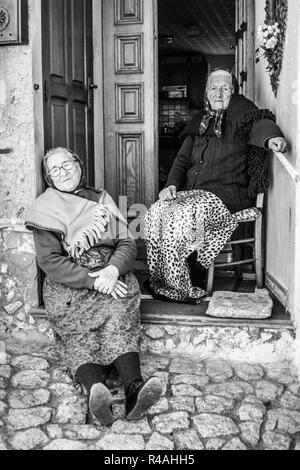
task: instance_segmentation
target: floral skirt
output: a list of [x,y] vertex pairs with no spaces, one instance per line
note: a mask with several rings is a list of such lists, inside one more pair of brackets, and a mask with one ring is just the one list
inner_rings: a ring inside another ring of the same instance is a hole
[[[53,281],[47,276],[44,283],[43,292],[46,311],[57,339],[63,349],[63,355],[66,365],[74,376],[79,366],[88,363],[97,363],[104,366],[111,364],[120,356],[126,353],[139,351],[140,318],[140,290],[138,282],[133,273],[129,273],[119,278],[128,286],[128,292],[125,298],[114,299],[111,295],[100,293],[94,290],[73,288]],[[107,265],[113,252],[112,248],[100,247],[91,249],[83,255],[77,263],[92,270],[99,270]]]

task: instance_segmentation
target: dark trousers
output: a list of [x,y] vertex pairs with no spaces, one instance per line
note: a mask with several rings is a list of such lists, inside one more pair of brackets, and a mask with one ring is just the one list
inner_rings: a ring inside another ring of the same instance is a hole
[[108,366],[103,366],[99,364],[90,363],[81,365],[76,372],[75,377],[76,381],[85,387],[89,395],[92,386],[96,383],[105,383],[106,380],[113,368],[116,368],[121,378],[126,391],[129,385],[134,381],[138,379],[142,379],[140,365],[139,353],[131,352],[121,356],[112,364]]

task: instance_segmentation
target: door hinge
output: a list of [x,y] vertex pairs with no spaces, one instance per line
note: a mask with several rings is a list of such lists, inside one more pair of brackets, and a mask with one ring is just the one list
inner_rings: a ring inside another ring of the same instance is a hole
[[245,82],[247,82],[247,71],[243,71],[240,73],[241,81],[240,86],[242,87]]
[[45,80],[44,83],[44,102],[47,103],[49,98],[49,84],[47,80]]
[[235,34],[236,38],[236,44],[237,46],[240,39],[241,39],[242,41],[244,33],[247,32],[247,22],[243,22],[240,27],[236,32]]

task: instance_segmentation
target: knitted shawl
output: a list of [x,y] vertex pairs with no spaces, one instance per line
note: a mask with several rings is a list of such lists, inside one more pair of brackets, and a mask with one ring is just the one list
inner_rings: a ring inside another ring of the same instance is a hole
[[105,238],[116,238],[117,226],[119,233],[127,229],[127,223],[105,190],[100,193],[98,203],[75,195],[75,194],[62,192],[52,188],[49,188],[35,200],[30,208],[26,213],[26,217],[25,224],[27,229],[32,230],[37,229],[55,232],[60,235],[63,247],[72,258],[79,258],[82,254]]
[[[260,120],[265,119],[276,121],[274,114],[269,109],[260,109],[251,101],[246,98],[242,95],[237,95],[232,97],[230,103],[223,120],[223,125],[226,125],[226,121],[231,121],[234,137],[237,141],[246,140],[249,132],[254,124]],[[250,198],[254,198],[259,193],[265,192],[269,185],[268,172],[268,165],[267,150],[256,146],[249,145],[247,171],[250,179],[248,189],[248,194]],[[182,142],[186,135],[199,136],[201,123],[205,115],[205,109],[193,118],[180,135]]]

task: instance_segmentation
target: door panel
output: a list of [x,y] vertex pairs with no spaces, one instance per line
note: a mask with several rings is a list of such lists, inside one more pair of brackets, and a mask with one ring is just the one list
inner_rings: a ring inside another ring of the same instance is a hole
[[67,123],[68,121],[68,108],[67,101],[61,100],[53,97],[51,105],[51,135],[52,139],[49,148],[65,146],[65,142],[69,142],[68,129]]
[[44,96],[45,146],[45,150],[58,146],[64,146],[73,150],[81,156],[85,163],[87,180],[90,185],[94,185],[94,158],[93,135],[93,91],[89,86],[92,82],[93,73],[92,12],[92,0],[42,0],[43,36],[43,62]]
[[[65,38],[66,33],[64,21],[65,17],[64,11],[65,9],[65,0],[54,0],[50,1],[46,12],[44,7],[44,33],[48,36],[50,36],[50,74],[64,79],[66,73],[65,62]],[[47,21],[46,15],[48,15],[49,21]]]
[[144,168],[143,162],[144,134],[125,134],[119,133],[117,137],[118,141],[117,147],[118,151],[119,173],[118,177],[119,181],[119,190],[121,195],[127,195],[129,202],[133,204],[137,201],[142,201],[144,194],[144,189],[142,185],[145,179],[143,174]]
[[158,184],[157,123],[157,81],[156,0],[103,0],[103,42],[104,46],[103,55],[104,79],[105,165],[105,186],[117,203],[119,196],[128,196],[128,208],[136,203],[150,205],[157,198]]
[[84,17],[84,4],[83,0],[73,0],[72,5],[72,42],[73,62],[72,67],[73,73],[72,80],[81,83],[85,83],[85,59],[84,55],[85,45],[85,27],[83,19]]
[[86,106],[79,103],[75,103],[73,109],[73,118],[74,140],[74,149],[76,153],[80,155],[86,166],[87,164],[87,157],[86,150],[87,146],[85,140],[88,133],[88,128],[87,130],[88,123],[88,119]]

